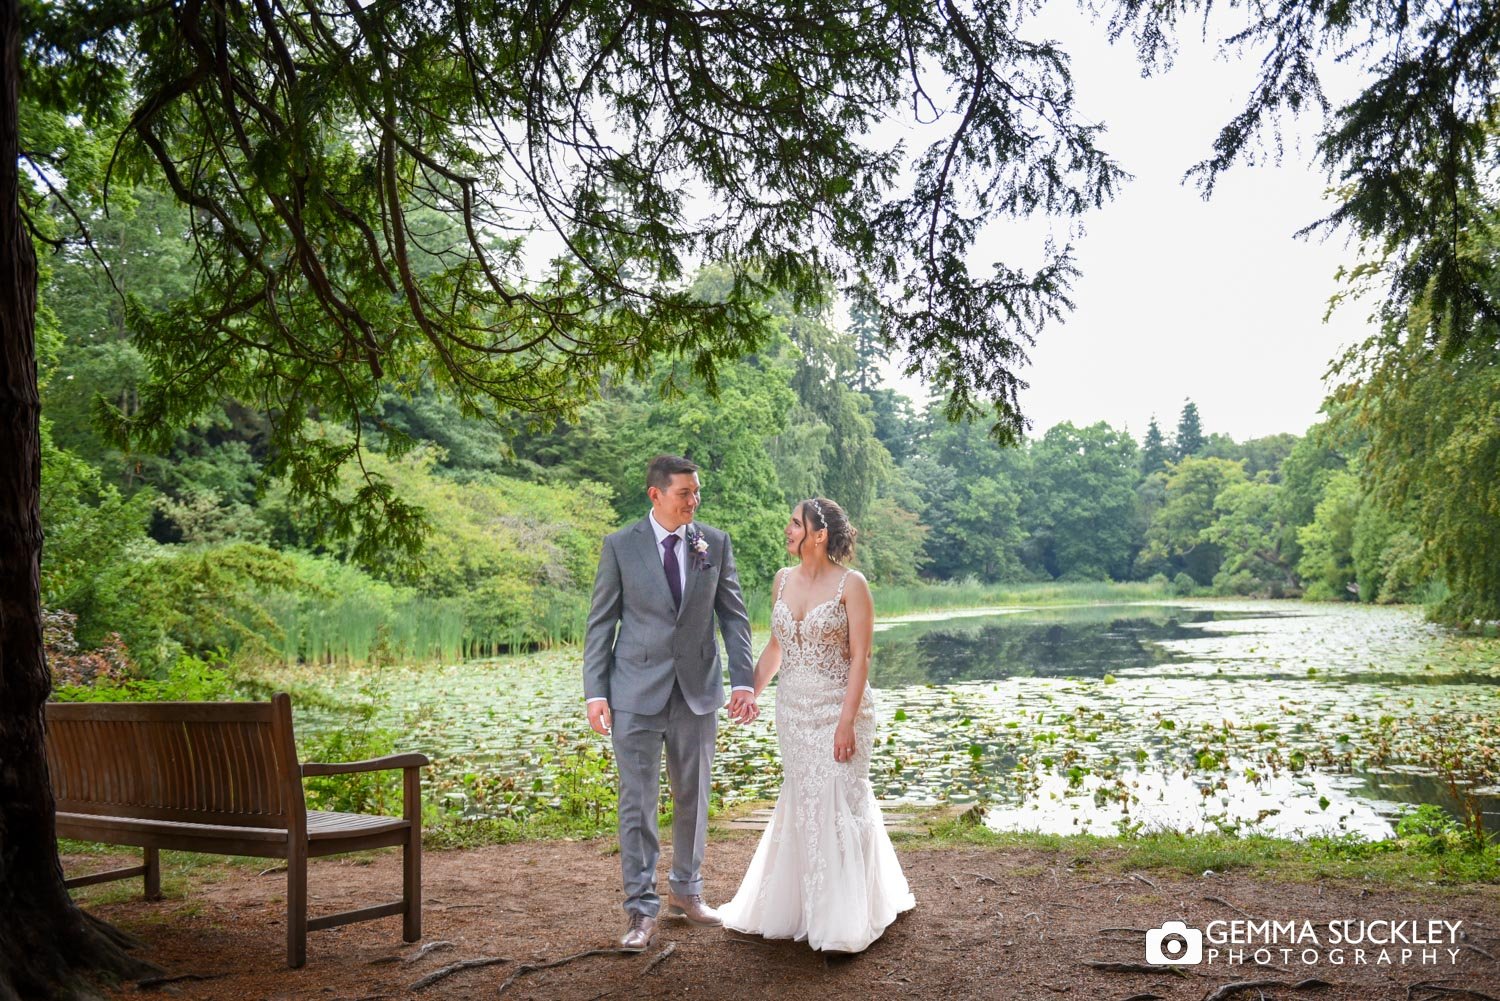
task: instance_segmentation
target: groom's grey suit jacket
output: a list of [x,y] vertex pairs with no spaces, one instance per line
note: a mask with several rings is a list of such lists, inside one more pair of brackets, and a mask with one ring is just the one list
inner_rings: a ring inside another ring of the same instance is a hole
[[715,618],[724,639],[732,686],[753,686],[749,624],[728,535],[701,523],[692,523],[709,543],[704,559],[683,544],[678,556],[688,564],[680,612],[675,610],[654,533],[646,518],[605,537],[586,630],[583,669],[585,699],[606,698],[612,710],[648,715],[666,708],[675,681],[694,714],[714,713],[724,702],[722,668],[713,633]]

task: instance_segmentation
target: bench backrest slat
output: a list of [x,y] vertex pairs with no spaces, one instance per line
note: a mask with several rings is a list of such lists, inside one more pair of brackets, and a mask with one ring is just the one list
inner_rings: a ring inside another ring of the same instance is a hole
[[49,703],[46,708],[46,744],[51,783],[59,812],[104,814],[145,819],[275,828],[292,826],[305,809],[301,796],[300,773],[291,736],[290,702],[283,694],[266,703]]

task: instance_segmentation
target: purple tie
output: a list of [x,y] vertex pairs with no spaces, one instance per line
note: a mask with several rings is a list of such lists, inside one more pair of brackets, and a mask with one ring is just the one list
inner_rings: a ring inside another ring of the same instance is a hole
[[676,553],[676,545],[680,538],[675,533],[665,538],[662,542],[664,549],[664,570],[674,603],[674,608],[680,609],[682,598],[682,585],[678,559]]

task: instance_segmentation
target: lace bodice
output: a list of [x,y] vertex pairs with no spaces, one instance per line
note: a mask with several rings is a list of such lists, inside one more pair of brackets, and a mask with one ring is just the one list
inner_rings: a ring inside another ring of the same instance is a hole
[[809,608],[801,620],[796,619],[782,597],[789,570],[782,573],[772,614],[772,629],[783,649],[782,673],[787,674],[812,669],[841,684],[847,682],[850,670],[849,627],[847,610],[841,598],[850,571],[846,570],[840,580],[835,597]]

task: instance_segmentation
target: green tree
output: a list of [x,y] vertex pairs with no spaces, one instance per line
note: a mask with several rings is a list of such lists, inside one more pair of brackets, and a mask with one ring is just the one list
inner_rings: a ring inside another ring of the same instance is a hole
[[1269,482],[1278,482],[1282,464],[1299,440],[1296,435],[1285,433],[1237,442],[1227,435],[1214,432],[1206,437],[1197,454],[1204,457],[1214,457],[1243,462],[1247,476],[1254,480],[1265,473]]
[[685,455],[700,465],[704,496],[701,518],[729,533],[734,541],[736,560],[746,589],[767,589],[776,570],[788,562],[782,535],[790,510],[778,488],[777,475],[766,448],[768,440],[783,431],[796,398],[783,371],[740,365],[722,372],[717,396],[711,398],[704,390],[655,402],[637,436],[638,498],[644,496],[644,464],[654,453],[669,452]]
[[849,308],[850,330],[853,341],[854,365],[850,375],[850,385],[857,391],[868,394],[877,389],[880,381],[878,367],[890,350],[882,337],[878,317],[872,314],[864,303],[856,302]]
[[[1423,333],[1430,326],[1419,306],[1408,323],[1390,320],[1379,333],[1344,357],[1340,370],[1346,380],[1337,393],[1347,405],[1345,420],[1368,437],[1361,467],[1373,502],[1385,512],[1398,512],[1415,538],[1397,541],[1401,530],[1381,524],[1389,516],[1367,515],[1365,527],[1374,529],[1362,548],[1367,577],[1390,581],[1391,595],[1414,592],[1412,562],[1422,562],[1439,569],[1449,594],[1432,612],[1440,620],[1460,625],[1500,618],[1500,495],[1496,472],[1500,467],[1500,349],[1472,342],[1450,355]],[[1375,555],[1394,542],[1407,554]],[[1385,574],[1370,573],[1381,562],[1392,568]]]
[[1299,438],[1281,464],[1279,477],[1283,488],[1280,493],[1278,517],[1284,527],[1284,536],[1280,549],[1294,568],[1300,561],[1302,550],[1296,534],[1299,528],[1312,523],[1317,503],[1323,495],[1329,479],[1336,473],[1348,467],[1348,456],[1333,446],[1333,435],[1325,422],[1319,422]]
[[1173,442],[1173,457],[1178,461],[1198,454],[1205,444],[1199,413],[1195,403],[1188,399],[1185,403],[1180,414]]
[[855,563],[873,585],[904,586],[916,584],[929,559],[923,549],[930,530],[915,513],[902,507],[889,497],[875,500],[857,526],[858,533]]
[[1022,519],[1030,538],[1028,545],[1039,569],[1055,579],[1124,579],[1130,571],[1134,538],[1132,519],[1136,502],[1134,490],[1138,465],[1135,441],[1101,422],[1082,429],[1066,422],[1053,427],[1029,449],[1029,466]]
[[1306,587],[1306,598],[1318,600],[1356,600],[1360,597],[1353,555],[1356,524],[1362,501],[1358,477],[1349,471],[1338,471],[1328,479],[1322,495],[1315,508],[1313,522],[1298,530],[1298,540],[1303,552],[1296,568]]
[[[549,623],[579,619],[585,613],[602,537],[616,526],[615,513],[609,502],[609,487],[585,479],[563,484],[537,484],[495,474],[477,473],[459,479],[439,473],[443,456],[436,447],[425,445],[396,457],[372,454],[365,461],[424,511],[431,528],[420,560],[371,562],[364,570],[390,583],[411,587],[428,599],[451,600],[464,610],[465,647],[481,655],[546,642],[553,636]],[[331,534],[304,518],[288,497],[277,497],[271,506],[282,506],[283,534],[297,532],[291,541],[310,546]],[[326,544],[340,560],[355,561],[354,545],[346,541]],[[355,475],[346,471],[346,490],[358,489]]]
[[[771,351],[762,364],[791,368],[790,384],[796,395],[796,405],[788,416],[786,431],[771,441],[771,452],[780,472],[785,502],[790,505],[811,496],[827,496],[839,502],[856,522],[862,517],[882,484],[895,470],[889,453],[876,435],[867,397],[847,386],[847,374],[859,368],[859,346],[851,334],[830,327],[826,308],[797,310],[785,296],[773,297],[766,305],[786,339],[774,338],[761,354]],[[789,352],[779,348],[787,341],[794,350]],[[700,276],[699,287],[703,293],[704,281]]]
[[1169,571],[1175,572],[1172,559],[1164,546],[1148,546],[1147,541],[1150,530],[1166,501],[1167,469],[1161,469],[1148,474],[1137,484],[1134,516],[1132,520],[1132,534],[1136,555],[1132,573],[1133,579],[1144,579],[1160,574],[1170,576]]
[[1281,549],[1287,535],[1279,518],[1281,486],[1262,480],[1230,484],[1214,500],[1215,521],[1203,532],[1204,539],[1218,546],[1224,555],[1212,582],[1218,593],[1281,597],[1294,590],[1296,583],[1293,566]]
[[410,393],[389,392],[383,395],[378,413],[365,421],[365,432],[378,441],[382,436],[397,435],[400,439],[431,442],[439,447],[439,467],[455,476],[475,472],[507,473],[515,471],[514,456],[508,440],[507,427],[499,421],[465,412],[452,397],[439,392],[429,377]]
[[1170,566],[1172,576],[1179,572],[1186,573],[1200,585],[1208,585],[1219,571],[1223,555],[1223,547],[1211,538],[1211,529],[1217,519],[1215,504],[1223,489],[1245,480],[1242,464],[1222,459],[1190,457],[1170,465],[1163,487],[1163,500],[1146,533],[1145,546],[1137,559],[1138,567],[1149,572],[1164,572]]
[[[159,312],[190,292],[194,275],[188,221],[178,201],[149,187],[121,187],[115,189],[107,214],[96,198],[83,201],[91,241],[67,240],[49,260],[45,297],[64,335],[56,377],[51,380],[43,401],[53,421],[58,445],[99,467],[111,481],[128,488],[134,486],[133,463],[100,436],[92,420],[96,396],[106,399],[123,414],[134,414],[139,405],[139,387],[147,377],[146,361],[133,343],[128,318],[130,308]],[[49,205],[63,233],[72,225],[64,205],[55,199]],[[71,180],[88,182],[93,179],[73,168],[67,172]],[[99,151],[86,147],[81,154],[96,158]],[[82,137],[77,145],[85,145],[90,137]]]
[[876,389],[864,393],[870,404],[870,411],[875,436],[884,446],[896,464],[903,463],[912,453],[918,420],[910,399],[892,389]]
[[1021,450],[999,446],[978,422],[947,423],[935,405],[927,413],[927,431],[918,456],[905,467],[923,502],[923,520],[931,529],[925,544],[931,574],[945,580],[970,576],[989,582],[1022,579],[1027,576],[1019,556],[1025,536],[1020,517],[1023,484],[1026,479],[1026,455]]
[[1164,469],[1172,454],[1161,431],[1154,413],[1149,422],[1147,430],[1141,443],[1140,456],[1140,472],[1143,477]]
[[1367,495],[1363,499],[1354,524],[1351,556],[1361,599],[1379,603],[1399,603],[1419,600],[1433,574],[1430,566],[1425,544],[1407,518],[1390,511],[1377,499]]

